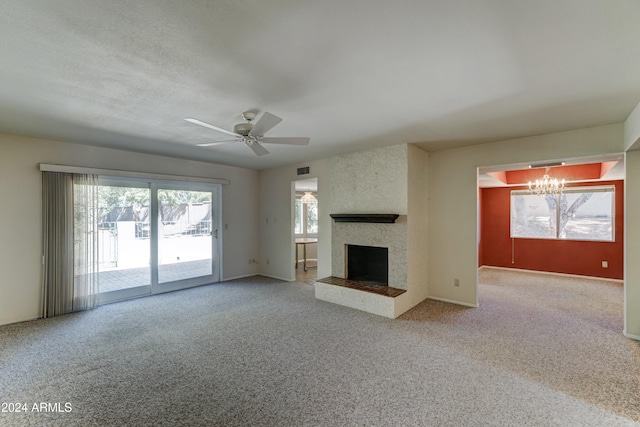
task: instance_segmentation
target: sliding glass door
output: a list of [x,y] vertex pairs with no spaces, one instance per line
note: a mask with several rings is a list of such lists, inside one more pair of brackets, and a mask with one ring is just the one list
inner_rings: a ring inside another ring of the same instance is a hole
[[108,299],[121,299],[151,293],[151,252],[149,222],[150,212],[149,208],[151,194],[149,184],[144,182],[112,180],[101,179],[98,191],[98,229],[99,285],[100,293]]
[[188,187],[175,185],[171,186],[161,185],[157,190],[158,213],[157,217],[158,251],[158,284],[167,289],[185,284],[198,283],[200,277],[219,277],[217,265],[214,261],[217,257],[218,215],[218,206],[216,194],[212,189]]
[[99,237],[100,265],[100,302],[104,303],[134,297],[202,285],[219,281],[219,244],[218,233],[220,184],[183,183],[163,181],[138,181],[130,179],[112,179],[102,178],[99,190],[100,198],[100,233]]

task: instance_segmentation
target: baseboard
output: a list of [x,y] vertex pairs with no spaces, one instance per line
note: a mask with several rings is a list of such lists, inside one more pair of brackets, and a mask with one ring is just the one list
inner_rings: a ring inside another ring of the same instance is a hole
[[296,280],[294,279],[285,278],[277,276],[265,274],[264,273],[260,273],[256,275],[258,275],[275,279],[288,282],[292,282]]
[[629,334],[625,331],[623,331],[623,335],[627,338],[632,339],[639,341],[640,341],[640,336],[631,334]]
[[479,307],[479,304],[472,304],[455,300],[444,298],[434,297],[430,296],[426,298],[429,299],[449,303],[475,308]]
[[295,280],[293,280],[280,277],[261,273],[255,273],[253,274],[243,275],[224,279],[220,281],[223,282],[235,280],[258,276],[262,276],[288,282],[291,282]]
[[40,316],[36,316],[34,317],[30,317],[21,319],[17,319],[9,320],[10,321],[3,320],[0,324],[0,326],[25,322],[27,322],[40,319],[43,318]]
[[515,271],[529,273],[535,273],[545,275],[549,275],[563,277],[576,278],[580,278],[594,280],[598,280],[610,282],[618,284],[623,284],[624,280],[599,277],[564,273],[550,272],[535,270],[529,270],[525,269],[504,267],[494,266],[484,266],[484,265],[479,268],[479,270],[488,269],[494,269],[506,271]]
[[221,282],[231,281],[234,280],[241,279],[245,278],[252,277],[259,275],[258,273],[253,273],[251,274],[243,275],[226,278],[221,279]]

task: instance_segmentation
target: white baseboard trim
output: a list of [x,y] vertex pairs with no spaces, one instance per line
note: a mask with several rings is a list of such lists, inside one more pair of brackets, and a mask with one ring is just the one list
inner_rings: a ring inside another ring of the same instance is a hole
[[426,298],[429,299],[449,303],[475,308],[479,307],[479,304],[472,304],[455,300],[444,298],[434,297],[430,296]]
[[226,278],[221,279],[220,283],[221,282],[224,282],[234,280],[246,278],[256,276],[260,274],[256,273],[252,273],[254,274],[250,274],[237,276]]
[[292,282],[296,280],[294,279],[290,279],[272,275],[264,274],[265,273],[260,273],[256,275],[258,275],[267,277],[271,278],[288,282]]
[[574,274],[562,273],[550,272],[534,270],[530,270],[517,268],[513,268],[493,266],[486,266],[484,265],[479,268],[479,270],[488,269],[493,269],[507,271],[515,271],[529,273],[535,273],[543,275],[549,275],[562,277],[579,278],[594,280],[598,280],[610,282],[618,284],[623,284],[624,280],[605,278],[594,276],[578,275]]
[[30,317],[19,319],[4,320],[0,323],[0,327],[1,326],[12,324],[25,322],[42,319],[42,317],[40,316],[36,316],[34,317]]
[[640,341],[640,336],[631,334],[629,334],[625,331],[623,331],[623,335],[627,338],[632,339],[639,341]]
[[262,276],[271,278],[288,282],[291,282],[295,280],[293,280],[271,275],[260,273],[256,273],[254,274],[242,275],[224,279],[220,281],[223,282],[240,279],[258,276]]
[[256,273],[254,274],[242,275],[229,278],[226,278],[220,281],[223,282],[230,281],[240,279],[258,276],[262,276],[271,278],[288,282],[291,282],[295,280],[293,280],[271,275],[260,273]]

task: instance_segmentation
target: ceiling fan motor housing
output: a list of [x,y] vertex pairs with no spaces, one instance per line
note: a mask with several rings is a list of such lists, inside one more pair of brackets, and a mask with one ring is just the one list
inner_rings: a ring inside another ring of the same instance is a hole
[[247,123],[240,123],[235,125],[234,128],[234,132],[241,135],[246,136],[247,136],[252,129],[253,128],[253,124],[249,122]]

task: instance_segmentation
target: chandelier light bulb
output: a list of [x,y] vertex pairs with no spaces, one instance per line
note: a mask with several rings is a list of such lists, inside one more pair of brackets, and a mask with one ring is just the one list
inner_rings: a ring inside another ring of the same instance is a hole
[[317,203],[317,198],[309,191],[305,191],[305,194],[301,197],[300,201],[304,204]]
[[529,181],[528,185],[530,193],[534,193],[538,195],[555,195],[560,194],[563,192],[565,185],[565,178],[560,181],[556,178],[551,178],[548,173],[550,168],[546,168],[546,172],[542,178],[536,179],[535,184]]

